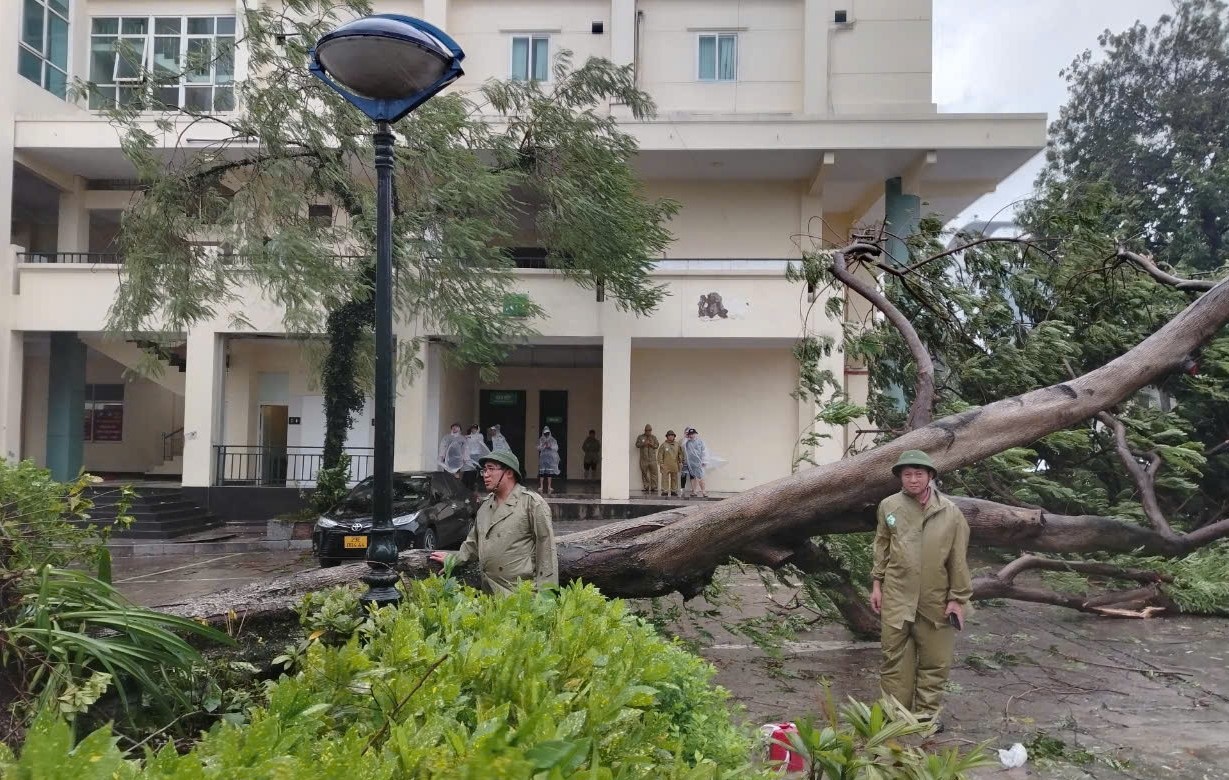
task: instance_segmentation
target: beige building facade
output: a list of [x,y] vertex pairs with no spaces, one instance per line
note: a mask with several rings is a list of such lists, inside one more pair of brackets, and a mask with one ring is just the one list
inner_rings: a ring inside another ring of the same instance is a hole
[[[493,383],[448,360],[449,333],[431,334],[420,376],[397,389],[396,468],[432,468],[439,439],[451,422],[501,425],[532,474],[538,466],[533,444],[543,423],[562,436],[566,476],[581,477],[581,444],[590,428],[603,440],[600,495],[620,500],[640,492],[632,440],[647,422],[659,433],[692,425],[726,463],[710,475],[710,491],[740,491],[789,474],[816,410],[791,396],[799,377],[792,349],[807,330],[839,338],[840,324],[815,315],[803,322],[814,293],[785,279],[785,265],[806,250],[886,219],[902,232],[926,211],[954,215],[998,184],[1044,145],[1045,116],[939,114],[931,100],[931,2],[918,0],[427,0],[376,3],[377,10],[420,16],[448,31],[465,50],[467,75],[457,89],[492,78],[550,78],[548,63],[561,49],[635,66],[638,81],[658,102],[655,120],[620,119],[641,145],[636,164],[648,196],[674,198],[683,206],[670,225],[674,239],[653,274],[670,294],[651,316],[635,317],[529,262],[516,273],[517,287],[546,310],[530,343],[516,345]],[[227,0],[7,0],[10,24],[0,25],[0,67],[14,68],[0,82],[0,236],[0,375],[0,452],[9,459],[32,458],[62,476],[83,468],[95,473],[180,475],[183,486],[207,493],[242,486],[310,487],[323,439],[323,408],[307,344],[287,338],[280,311],[253,288],[237,303],[253,327],[235,330],[225,313],[197,325],[170,349],[107,335],[105,322],[124,269],[114,243],[134,175],[113,129],[88,106],[69,101],[64,86],[75,77],[124,88],[117,70],[100,76],[95,55],[128,29],[155,56],[184,51],[202,39],[241,38],[243,3]],[[232,110],[231,84],[246,77],[241,44],[233,65],[183,87],[180,99],[216,111]],[[357,418],[349,439],[356,479],[370,472],[371,416]],[[834,353],[827,366],[855,398],[865,393],[865,372]],[[852,431],[831,430],[813,455],[819,462],[837,459],[854,443]],[[156,376],[137,370],[160,363]]]

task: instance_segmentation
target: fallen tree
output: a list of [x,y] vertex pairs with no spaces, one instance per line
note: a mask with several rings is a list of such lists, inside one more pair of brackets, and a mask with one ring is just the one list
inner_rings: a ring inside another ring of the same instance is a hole
[[[1100,415],[1111,429],[1116,419],[1106,413],[1141,390],[1182,369],[1191,356],[1229,322],[1229,280],[1213,285],[1148,338],[1101,367],[1066,381],[936,419],[877,447],[839,461],[812,468],[715,503],[682,508],[558,538],[561,579],[589,581],[610,596],[636,598],[678,593],[689,599],[704,590],[717,567],[733,560],[776,568],[792,564],[805,572],[838,568],[812,538],[872,530],[876,503],[898,489],[890,468],[902,450],[920,449],[929,453],[942,473],[956,470]],[[1156,507],[1154,482],[1160,459],[1143,468],[1119,431],[1118,453],[1143,492],[1148,525],[1112,516],[1066,515],[974,498],[954,498],[970,522],[974,545],[1040,553],[1131,553],[1178,557],[1229,535],[1229,517],[1182,534],[1173,530]],[[1029,554],[975,583],[976,598],[1015,598],[1108,613],[1146,606],[1145,589],[1155,594],[1165,577],[1108,564],[1049,560]],[[305,592],[356,580],[354,565],[313,571],[187,603],[162,606],[168,612],[218,621],[239,615],[254,619],[285,612]],[[1048,568],[1077,571],[1144,584],[1095,599],[1081,598],[1016,584],[1021,572]],[[870,631],[874,621],[853,591],[844,602],[842,612],[855,630]],[[398,569],[415,577],[431,572],[424,552],[412,551],[401,554]],[[842,268],[852,254],[869,261],[879,252],[874,244],[854,244],[835,254],[834,267]],[[920,410],[915,404],[909,420],[929,420],[929,406]]]

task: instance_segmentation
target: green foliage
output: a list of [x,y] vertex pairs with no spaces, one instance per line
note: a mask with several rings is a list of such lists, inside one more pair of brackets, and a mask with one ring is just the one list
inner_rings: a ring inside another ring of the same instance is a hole
[[[367,0],[286,0],[245,9],[243,43],[251,79],[235,83],[238,113],[221,115],[158,106],[158,86],[181,75],[149,71],[134,62],[144,94],[107,112],[138,175],[142,194],[124,214],[120,243],[126,262],[109,324],[123,332],[178,333],[204,319],[229,315],[237,328],[247,324],[244,303],[255,290],[282,311],[289,334],[329,334],[329,346],[319,354],[326,405],[326,467],[333,469],[370,376],[375,200],[370,120],[307,72],[308,51],[325,31],[371,10]],[[569,52],[559,52],[550,82],[491,82],[458,86],[431,100],[395,126],[394,315],[415,334],[399,341],[399,370],[409,377],[421,366],[426,335],[447,336],[452,360],[477,365],[487,378],[512,344],[531,333],[542,310],[530,301],[515,311],[503,306],[504,294],[517,288],[508,249],[521,242],[520,226],[529,218],[551,266],[584,288],[601,288],[617,307],[641,314],[651,311],[666,293],[649,278],[652,265],[672,240],[665,223],[679,208],[673,201],[647,198],[630,163],[638,146],[605,107],[621,104],[641,118],[653,115],[652,101],[636,84],[632,68],[593,58],[574,67]],[[188,123],[218,137],[209,145],[194,144],[175,129]],[[308,205],[331,205],[338,217],[326,224],[309,218]],[[178,155],[163,154],[161,132],[179,139]],[[148,109],[157,109],[156,132],[150,133]],[[77,92],[99,95],[92,85],[78,83]],[[325,483],[320,502],[333,496]]]
[[931,736],[935,729],[934,724],[921,722],[906,709],[889,699],[869,705],[851,699],[837,711],[829,689],[825,684],[826,722],[804,721],[797,724],[798,731],[789,735],[787,747],[807,759],[807,780],[852,780],[864,778],[878,778],[882,780],[958,780],[974,769],[998,764],[989,755],[986,744],[978,745],[963,755],[954,747],[937,754],[929,754],[919,747],[904,744],[905,738]]
[[1171,264],[1209,271],[1224,266],[1226,233],[1229,227],[1229,121],[1223,109],[1229,94],[1229,13],[1221,0],[1176,0],[1172,13],[1163,15],[1151,28],[1140,22],[1121,32],[1104,31],[1098,40],[1101,51],[1084,51],[1063,73],[1070,88],[1068,101],[1051,127],[1045,183],[1060,182],[1077,194],[1082,186],[1104,184],[1116,195],[1113,202],[1098,215],[1098,224],[1108,235],[1128,231],[1122,238],[1138,236],[1148,250],[1162,254]]
[[[292,776],[298,778],[354,777],[613,778],[739,778],[756,776],[749,768],[750,739],[731,724],[725,692],[711,685],[713,670],[705,662],[658,638],[651,627],[626,612],[623,602],[608,602],[595,589],[578,585],[538,595],[527,585],[509,598],[481,596],[446,579],[412,582],[400,607],[366,615],[348,640],[341,638],[337,611],[355,603],[353,594],[328,594],[302,606],[304,625],[339,629],[329,642],[311,639],[293,674],[270,685],[267,704],[250,708],[245,724],[219,723],[186,755],[167,747],[144,759],[118,762],[105,729],[90,736],[91,750],[119,777],[167,778]],[[0,774],[55,778],[70,744],[59,727],[49,721],[32,730],[19,759],[0,757]]]
[[[351,460],[349,456],[341,452],[337,453],[336,465],[321,468],[317,475],[317,486],[312,495],[310,507],[315,513],[325,512],[339,503],[349,491],[350,471]],[[338,423],[338,430],[345,434],[351,424],[352,414],[347,411],[344,415],[345,423]],[[327,463],[330,453],[327,443],[322,461]],[[326,406],[330,406],[332,399],[326,395]],[[329,437],[326,429],[326,443]],[[347,387],[353,387],[353,383],[349,383]],[[346,397],[344,392],[340,397]],[[343,404],[339,401],[338,406]]]
[[[83,474],[69,482],[61,483],[52,479],[50,471],[28,460],[16,463],[0,460],[0,570],[20,571],[43,566],[90,565],[102,568],[109,565],[105,553],[105,543],[114,528],[124,528],[132,522],[126,512],[134,492],[130,487],[115,488],[118,495],[116,519],[110,526],[88,522],[94,503],[85,490],[100,482],[98,478]],[[0,596],[4,584],[0,581]]]
[[128,709],[133,693],[139,693],[158,706],[175,695],[175,688],[167,685],[167,670],[186,668],[201,657],[175,631],[217,642],[230,642],[226,636],[198,622],[128,605],[111,586],[84,573],[45,566],[17,583],[22,598],[6,615],[0,634],[0,667],[9,670],[17,687],[26,698],[24,706],[31,713],[51,708],[70,716],[85,711],[112,687]]

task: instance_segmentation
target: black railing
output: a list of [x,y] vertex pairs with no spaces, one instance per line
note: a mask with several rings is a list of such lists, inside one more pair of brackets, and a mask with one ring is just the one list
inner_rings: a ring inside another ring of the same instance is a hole
[[79,252],[22,252],[17,255],[19,263],[42,264],[114,265],[120,265],[124,261],[119,253]]
[[[215,445],[215,486],[285,486],[312,487],[323,464],[323,448],[299,446],[272,447],[240,445]],[[349,482],[354,483],[371,475],[373,464],[373,448],[345,448],[344,453],[350,457]]]
[[163,452],[163,462],[168,461],[183,454],[184,440],[184,430],[181,426],[179,429],[166,433],[162,434]]

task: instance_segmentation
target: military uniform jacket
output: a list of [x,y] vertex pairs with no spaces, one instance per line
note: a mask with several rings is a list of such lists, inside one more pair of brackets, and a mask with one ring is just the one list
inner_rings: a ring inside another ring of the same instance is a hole
[[932,486],[928,504],[924,507],[902,491],[883,500],[878,507],[872,577],[882,582],[882,620],[896,629],[921,617],[938,627],[944,625],[946,602],[951,601],[966,605],[972,594],[971,580],[967,563],[969,525],[960,510]]
[[661,470],[668,473],[680,472],[683,460],[683,450],[681,445],[677,441],[673,442],[667,441],[662,443],[658,450],[658,460]]
[[659,446],[658,438],[651,434],[643,434],[636,438],[635,446],[639,449],[639,461],[641,466],[651,466],[656,464],[657,460],[656,452]]
[[520,580],[532,579],[537,587],[558,584],[558,564],[553,534],[551,509],[543,498],[518,484],[501,504],[496,504],[494,494],[489,494],[479,508],[474,525],[456,556],[459,562],[478,561],[484,588],[491,593],[509,593],[517,587]]

